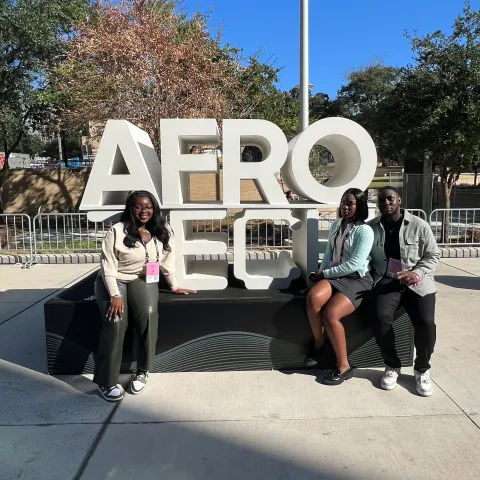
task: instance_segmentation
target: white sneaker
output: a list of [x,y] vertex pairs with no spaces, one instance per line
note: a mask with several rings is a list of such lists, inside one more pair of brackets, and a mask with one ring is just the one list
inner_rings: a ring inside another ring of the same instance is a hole
[[382,389],[387,390],[393,390],[397,385],[397,380],[400,373],[400,368],[394,368],[387,366],[386,365],[385,370],[385,371],[382,377],[381,384]]
[[419,395],[426,397],[433,395],[433,386],[432,382],[430,378],[429,369],[425,373],[421,373],[416,371],[414,371],[416,385],[416,389]]

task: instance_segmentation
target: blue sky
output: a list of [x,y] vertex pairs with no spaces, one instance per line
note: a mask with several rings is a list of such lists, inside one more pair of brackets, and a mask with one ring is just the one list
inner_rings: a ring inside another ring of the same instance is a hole
[[[333,97],[345,79],[347,72],[380,60],[387,64],[401,66],[412,62],[412,57],[409,42],[404,36],[405,30],[423,35],[439,29],[445,31],[450,30],[455,18],[463,10],[464,0],[310,0],[310,83],[314,84],[313,93],[321,91]],[[247,54],[263,49],[265,59],[274,58],[277,66],[284,67],[280,73],[279,87],[287,90],[299,84],[299,0],[184,0],[183,6],[192,12],[198,9],[204,12],[213,7],[210,23],[212,31],[222,26],[224,41],[242,47]],[[472,8],[480,8],[480,0],[471,0]]]

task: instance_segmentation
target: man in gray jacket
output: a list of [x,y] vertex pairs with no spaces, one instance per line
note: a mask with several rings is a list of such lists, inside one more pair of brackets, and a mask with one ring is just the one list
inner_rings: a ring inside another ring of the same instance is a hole
[[435,310],[435,299],[436,289],[433,274],[440,257],[439,250],[429,224],[423,220],[401,209],[401,198],[397,189],[389,186],[381,189],[378,194],[378,205],[381,215],[369,222],[374,232],[374,242],[371,254],[371,265],[374,271],[374,277],[377,282],[372,293],[372,304],[374,315],[374,328],[376,339],[382,353],[386,366],[381,383],[382,389],[391,390],[396,387],[401,365],[395,347],[395,338],[392,324],[395,312],[401,303],[410,317],[415,331],[414,338],[416,353],[414,368],[417,393],[422,396],[429,396],[434,392],[430,376],[430,359],[434,349],[436,339]]

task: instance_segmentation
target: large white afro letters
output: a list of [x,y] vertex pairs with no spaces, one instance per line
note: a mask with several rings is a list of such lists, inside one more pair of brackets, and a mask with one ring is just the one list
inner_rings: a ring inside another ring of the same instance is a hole
[[[223,172],[219,167],[216,154],[190,154],[191,147],[202,145],[217,146],[220,142],[218,125],[214,119],[161,119],[162,164],[158,159],[149,136],[146,132],[124,120],[108,120],[82,200],[80,209],[88,212],[88,218],[93,221],[100,221],[113,216],[123,210],[127,192],[134,190],[148,190],[157,198],[165,211],[170,211],[170,220],[176,236],[176,262],[179,284],[186,288],[217,290],[226,288],[228,264],[226,260],[227,236],[221,233],[195,233],[192,222],[208,219],[213,222],[222,222],[229,208],[237,211],[234,224],[234,274],[250,289],[287,288],[292,279],[316,269],[318,261],[318,208],[323,204],[338,205],[342,195],[347,188],[367,189],[375,174],[377,159],[375,146],[370,136],[359,124],[343,118],[327,118],[314,123],[288,143],[282,131],[273,123],[262,120],[223,120]],[[293,229],[292,255],[284,251],[274,260],[246,260],[246,222],[256,219],[287,220]],[[223,173],[223,202],[190,202],[190,176],[191,172],[202,173]],[[333,174],[325,184],[317,183],[309,168],[309,155],[313,145],[322,145],[332,153],[335,161]],[[242,179],[253,179],[262,197],[263,202],[241,202],[240,185]],[[256,145],[262,152],[264,160],[257,163],[241,163],[241,148],[246,145]],[[286,185],[304,201],[288,203],[277,178],[279,169]],[[215,260],[197,260],[208,255]]]

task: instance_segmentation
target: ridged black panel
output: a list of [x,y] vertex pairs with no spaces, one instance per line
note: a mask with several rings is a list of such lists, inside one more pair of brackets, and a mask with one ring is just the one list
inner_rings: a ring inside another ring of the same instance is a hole
[[[300,294],[300,288],[290,291],[247,291],[238,286],[219,292],[201,292],[197,295],[187,297],[161,293],[159,304],[159,330],[153,372],[299,369],[303,367],[303,361],[310,348],[312,338],[305,310],[305,295]],[[101,319],[95,302],[80,300],[91,294],[94,279],[93,275],[44,305],[48,368],[49,374],[65,374],[94,373],[94,359],[101,326]],[[383,366],[383,361],[373,336],[368,313],[359,310],[344,320],[350,362],[360,368]],[[403,365],[412,365],[413,350],[412,331],[409,317],[402,311],[397,314],[394,324],[398,352]],[[125,373],[136,367],[132,358],[133,333],[128,329],[126,337],[121,371]],[[323,359],[320,368],[329,368],[335,363],[333,357]]]

